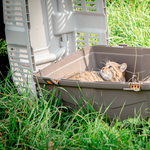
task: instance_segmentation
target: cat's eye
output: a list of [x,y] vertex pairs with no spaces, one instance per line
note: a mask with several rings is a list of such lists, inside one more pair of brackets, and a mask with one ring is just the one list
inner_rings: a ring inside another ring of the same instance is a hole
[[111,66],[107,67],[110,69],[113,69],[113,67]]

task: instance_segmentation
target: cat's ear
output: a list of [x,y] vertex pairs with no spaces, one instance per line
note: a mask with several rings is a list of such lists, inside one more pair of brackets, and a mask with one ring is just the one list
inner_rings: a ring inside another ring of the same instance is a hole
[[125,63],[121,64],[119,68],[121,72],[123,72],[127,69],[127,65],[128,64]]

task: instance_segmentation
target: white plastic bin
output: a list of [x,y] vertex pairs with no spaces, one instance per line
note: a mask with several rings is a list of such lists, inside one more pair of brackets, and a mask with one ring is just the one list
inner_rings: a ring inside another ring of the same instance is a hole
[[[35,84],[32,78],[32,74],[42,68],[48,65],[52,62],[56,61],[76,51],[80,48],[95,44],[100,45],[108,45],[108,32],[107,21],[106,4],[105,0],[41,0],[3,0],[3,4],[4,18],[6,39],[8,46],[8,50],[10,66],[12,71],[14,72],[13,79],[16,85],[20,80],[23,86],[28,77],[29,79],[29,85],[33,90],[34,94],[36,91]],[[28,70],[32,71],[31,73],[27,74]]]

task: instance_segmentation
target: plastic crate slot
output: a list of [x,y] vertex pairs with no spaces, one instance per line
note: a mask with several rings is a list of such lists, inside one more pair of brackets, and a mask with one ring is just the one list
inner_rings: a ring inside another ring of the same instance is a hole
[[15,68],[14,71],[17,72],[24,73],[22,74],[26,74],[29,73],[27,74],[31,73],[29,70],[29,68],[21,69],[18,70],[18,68]]
[[28,70],[30,69],[22,69],[14,68],[13,66],[12,71],[14,74],[18,73],[24,75],[32,75],[32,73]]
[[24,58],[19,60],[21,61],[19,62],[29,63],[29,60],[27,60]]
[[5,19],[12,19],[11,16],[5,16]]
[[77,32],[77,36],[85,36],[85,33]]
[[98,9],[93,9],[87,8],[87,11],[96,12],[97,10]]
[[95,45],[99,45],[99,43],[89,43],[89,46]]
[[88,35],[91,37],[99,37],[99,34],[91,33]]
[[96,4],[94,3],[87,3],[86,6],[91,7],[96,7]]
[[74,6],[82,6],[82,4],[80,3],[74,3]]
[[[18,81],[18,79],[16,79],[15,81],[14,79],[15,85],[20,87],[21,86],[22,88],[26,88],[23,90],[26,90],[27,85],[27,81],[22,79]],[[28,83],[28,87],[32,89],[33,88],[33,84],[32,81],[31,83],[29,79]],[[21,89],[20,88],[20,90],[21,90]]]
[[21,66],[25,65],[29,67],[29,62],[22,62],[18,60],[14,60],[16,59],[12,60],[11,59],[10,64],[16,66]]
[[83,48],[82,47],[78,47],[79,50]]
[[99,39],[97,38],[89,38],[89,41],[99,42]]
[[77,42],[78,45],[85,45],[85,43],[83,42]]
[[25,69],[31,70],[30,69],[30,68],[23,67],[12,65],[11,64],[12,70],[22,69],[20,70]]
[[27,53],[21,52],[16,51],[8,50],[9,54],[12,55],[15,53],[15,54],[19,54],[28,55]]
[[14,74],[21,77],[22,76],[28,77],[31,77],[31,73],[30,75],[28,74],[23,73],[19,72],[15,72],[17,71],[13,72],[16,73]]
[[77,40],[84,41],[85,39],[86,38],[77,37]]
[[12,47],[14,48],[10,47],[12,48],[8,47],[8,51],[9,50],[15,53],[21,53],[19,52],[26,54],[28,54],[28,51],[25,49],[18,47],[20,48],[16,47]]
[[34,65],[34,57],[31,58],[33,63]]
[[[26,81],[24,79],[16,77],[14,74],[13,77],[15,81],[18,80],[23,82]],[[17,85],[21,85],[19,84],[23,85],[22,84],[18,82]],[[24,83],[24,84],[25,84],[26,83]]]
[[20,63],[19,61],[19,63],[15,63],[11,62],[11,66],[17,66],[15,67],[21,66],[22,67],[29,68],[29,65],[25,65]]
[[28,51],[27,50],[19,49],[20,50],[16,53],[25,54],[29,55],[28,54]]
[[13,22],[7,21],[4,22],[8,25],[13,25]]
[[[20,76],[15,74],[15,78],[23,79],[26,80],[26,77],[24,76]],[[30,76],[29,78],[31,78]]]
[[9,56],[12,58],[25,60],[28,60],[28,58],[21,57],[17,56]]
[[28,8],[28,6],[26,6],[26,13],[29,13]]
[[26,5],[28,5],[28,0],[25,0]]
[[9,54],[12,55],[16,56],[23,55],[24,57],[28,56],[28,53],[23,51],[23,52],[18,51],[14,50],[10,50],[8,49]]
[[4,11],[5,15],[7,14],[11,14],[11,12],[9,11]]
[[29,63],[23,62],[12,60],[11,59],[11,64],[14,65],[18,65],[19,64],[24,65],[25,64],[29,66]]
[[15,15],[19,16],[19,15],[23,17],[23,13],[18,11],[17,11],[15,12],[14,13],[14,17]]
[[8,1],[9,0],[5,1],[4,0],[5,4],[12,4],[16,5],[14,4],[20,5],[23,3],[21,1],[23,0],[19,1],[21,0],[12,0]]
[[[21,86],[21,87],[26,89],[26,82],[25,84],[26,80],[18,80],[18,78],[17,78],[12,81],[14,81],[16,86]],[[31,85],[27,86],[30,87],[30,86]],[[30,83],[29,81],[28,83]],[[31,83],[32,85],[32,82]],[[31,86],[31,88],[32,88],[32,87]]]
[[19,22],[16,22],[16,25],[19,26],[24,26],[24,24]]
[[30,57],[26,54],[19,54],[18,56],[21,57],[28,58]]
[[77,11],[83,11],[83,8],[75,7],[74,6],[74,10]]
[[106,15],[106,8],[104,8],[104,15]]
[[[20,87],[25,88],[26,91],[26,87],[28,87],[32,89],[33,88],[32,83],[33,85],[32,80],[33,79],[29,78],[27,79],[23,77],[16,77],[12,76],[14,77],[15,85],[20,86],[18,87],[22,86]],[[15,81],[19,80],[18,81],[18,82]],[[21,91],[23,90],[21,89],[20,89]]]
[[10,14],[5,14],[6,17],[23,17],[23,15],[22,14],[18,15],[20,14],[12,14],[8,13]]
[[9,1],[5,1],[5,3],[12,3]]
[[18,11],[22,10],[22,7],[21,6],[11,6],[11,9],[17,11],[15,10],[20,10]]
[[12,69],[13,70],[22,69],[26,69],[30,70],[30,68],[19,66],[11,65]]
[[22,24],[23,20],[19,20],[9,19],[5,19],[5,21],[18,22],[20,23],[21,22]]
[[106,7],[106,5],[105,0],[103,0],[103,6]]
[[19,2],[15,2],[15,4],[20,5],[22,5],[22,2],[18,1]]
[[23,74],[27,74],[32,75],[32,73],[27,70],[25,71],[27,72],[19,70],[16,70],[13,72]]
[[23,17],[14,17],[16,21],[17,20],[23,21]]
[[10,9],[12,7],[8,6],[5,6],[6,9]]

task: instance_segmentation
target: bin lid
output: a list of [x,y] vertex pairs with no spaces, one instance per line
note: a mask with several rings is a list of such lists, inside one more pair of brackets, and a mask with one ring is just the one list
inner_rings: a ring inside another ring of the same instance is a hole
[[[82,48],[91,45],[108,45],[109,42],[108,35],[107,14],[106,9],[106,1],[104,0],[52,0],[46,0],[41,2],[41,0],[31,0],[27,1],[23,0],[3,0],[3,12],[4,18],[6,39],[7,43],[10,66],[11,70],[15,72],[15,81],[26,80],[28,75],[26,70],[29,70],[33,73],[43,68],[48,65],[52,62],[59,60],[64,57]],[[33,85],[34,81],[30,81]],[[19,69],[19,72],[15,71]]]
[[[61,1],[59,0],[45,1],[41,3],[36,1],[35,5],[34,0],[29,1],[29,7],[31,4],[30,15],[30,26],[31,24],[30,35],[31,45],[34,51],[35,58],[35,62],[38,69],[42,69],[45,65],[43,65],[54,61],[59,60],[64,57],[84,47],[92,45],[108,45],[109,41],[108,40],[108,27],[107,23],[106,0],[74,0],[73,1],[67,0]],[[41,7],[38,11],[38,20],[36,16],[35,11],[37,7]]]

